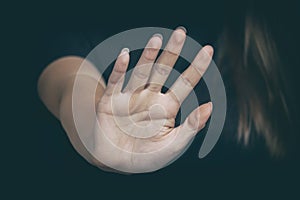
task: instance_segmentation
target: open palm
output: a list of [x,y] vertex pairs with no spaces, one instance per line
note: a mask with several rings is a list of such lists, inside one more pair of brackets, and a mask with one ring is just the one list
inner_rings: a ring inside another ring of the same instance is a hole
[[203,128],[211,113],[212,107],[211,103],[205,104],[195,109],[181,126],[175,127],[175,118],[179,109],[181,104],[194,87],[199,81],[211,61],[213,50],[210,46],[206,46],[200,50],[192,63],[180,76],[166,93],[162,93],[161,90],[179,56],[185,40],[186,34],[182,28],[178,28],[173,33],[169,41],[161,55],[156,59],[162,44],[162,37],[158,34],[154,35],[149,41],[143,53],[136,66],[126,87],[122,91],[125,75],[129,61],[129,53],[128,49],[123,49],[116,61],[114,68],[111,74],[105,91],[97,107],[97,113],[98,123],[96,124],[95,141],[95,154],[97,159],[102,163],[109,167],[119,171],[134,173],[148,172],[157,170],[165,166],[178,157],[193,138],[197,132]]

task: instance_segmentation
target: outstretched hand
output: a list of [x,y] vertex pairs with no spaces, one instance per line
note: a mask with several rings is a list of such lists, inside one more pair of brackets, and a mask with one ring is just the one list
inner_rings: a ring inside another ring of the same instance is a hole
[[211,46],[206,46],[201,49],[194,59],[190,66],[183,72],[166,93],[162,93],[161,90],[179,56],[185,41],[186,35],[184,28],[178,28],[173,33],[164,50],[158,58],[157,57],[162,44],[162,35],[156,34],[150,39],[143,52],[134,70],[126,87],[122,90],[126,71],[129,63],[129,49],[123,49],[116,61],[114,68],[110,76],[104,93],[97,107],[97,121],[95,129],[95,155],[98,160],[105,165],[116,170],[125,172],[134,173],[148,172],[157,170],[163,167],[182,154],[185,148],[193,138],[205,125],[212,111],[212,106],[211,102],[202,105],[195,109],[180,126],[175,127],[175,118],[179,109],[181,104],[199,81],[209,65],[211,61],[213,50]]

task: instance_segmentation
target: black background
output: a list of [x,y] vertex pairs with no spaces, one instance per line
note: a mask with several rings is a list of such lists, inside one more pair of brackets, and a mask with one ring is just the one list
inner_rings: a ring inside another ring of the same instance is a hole
[[[4,6],[1,15],[4,58],[3,67],[3,107],[4,127],[9,126],[2,134],[9,139],[2,139],[3,155],[3,181],[2,193],[12,197],[24,198],[28,195],[39,199],[63,197],[69,199],[75,198],[88,199],[134,198],[145,199],[175,198],[182,199],[222,199],[230,197],[241,199],[249,198],[288,199],[299,195],[299,173],[298,154],[294,154],[284,161],[270,160],[266,154],[257,155],[255,150],[248,150],[238,145],[227,145],[225,153],[223,148],[216,147],[212,153],[204,159],[198,160],[197,154],[200,144],[196,145],[172,165],[155,173],[136,175],[122,175],[103,172],[87,163],[73,149],[59,123],[46,109],[38,99],[36,91],[36,82],[40,71],[39,58],[46,49],[39,49],[40,36],[54,32],[73,31],[79,32],[88,29],[103,27],[104,38],[124,30],[137,27],[151,26],[173,28],[179,25],[186,26],[191,37],[197,38],[197,33],[202,30],[208,30],[214,33],[220,30],[224,21],[224,14],[229,12],[231,17],[237,17],[244,7],[244,2],[196,1],[191,2],[183,1],[161,2],[150,1],[120,2],[115,1],[79,2],[72,1],[66,2],[40,2],[13,2]],[[299,6],[297,2],[286,1],[276,2],[257,2],[258,7],[269,16],[277,33],[281,38],[279,42],[283,49],[283,58],[291,63],[291,69],[295,71],[293,79],[296,85],[299,70],[298,47]]]

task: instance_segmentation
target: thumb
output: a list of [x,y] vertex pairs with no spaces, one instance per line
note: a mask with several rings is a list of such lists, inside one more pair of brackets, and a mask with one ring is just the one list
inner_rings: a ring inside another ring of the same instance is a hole
[[167,157],[174,159],[174,157],[177,157],[181,155],[185,150],[192,139],[196,134],[196,133],[204,127],[206,123],[212,112],[212,103],[210,102],[200,106],[193,111],[192,112],[188,117],[183,124],[174,129],[171,134],[174,134],[175,136],[174,140],[169,144],[167,148],[164,148],[165,152],[167,153]]
[[195,134],[203,128],[204,128],[205,125],[212,112],[212,106],[213,108],[212,102],[208,102],[208,103],[202,105],[197,108],[190,114],[186,120],[182,125],[183,126],[182,129],[188,131],[194,130],[196,132]]
[[180,140],[182,144],[190,142],[188,141],[193,138],[205,125],[212,112],[213,107],[211,101],[207,103],[202,105],[195,109],[188,117],[183,124],[176,128],[178,132],[177,138],[175,139]]

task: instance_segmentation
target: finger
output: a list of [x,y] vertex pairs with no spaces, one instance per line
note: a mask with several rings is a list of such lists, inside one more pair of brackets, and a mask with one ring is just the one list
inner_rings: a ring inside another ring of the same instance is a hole
[[125,75],[129,62],[129,49],[127,48],[123,48],[116,61],[112,72],[109,78],[107,86],[105,92],[106,95],[111,95],[114,93],[120,93],[122,89],[124,82]]
[[148,83],[148,89],[155,92],[160,92],[162,88],[178,58],[183,47],[186,36],[186,29],[183,27],[178,27],[173,33],[170,38],[164,50],[157,60],[151,72],[151,74]]
[[166,94],[171,96],[177,101],[181,104],[193,89],[195,86],[199,81],[207,69],[211,61],[211,60],[213,53],[213,49],[211,46],[207,45],[207,46],[203,47],[197,55],[189,67],[182,73],[169,90]]
[[154,62],[162,45],[162,40],[163,38],[161,34],[154,34],[147,44],[135,68],[134,69],[130,79],[124,91],[130,90],[132,91],[144,89],[144,87],[146,84],[148,79]]
[[211,102],[202,105],[195,109],[188,117],[183,124],[174,129],[174,133],[177,134],[172,144],[172,148],[176,148],[172,150],[178,151],[182,150],[191,140],[199,131],[205,127],[206,123],[210,116],[212,112],[212,107],[213,107]]

